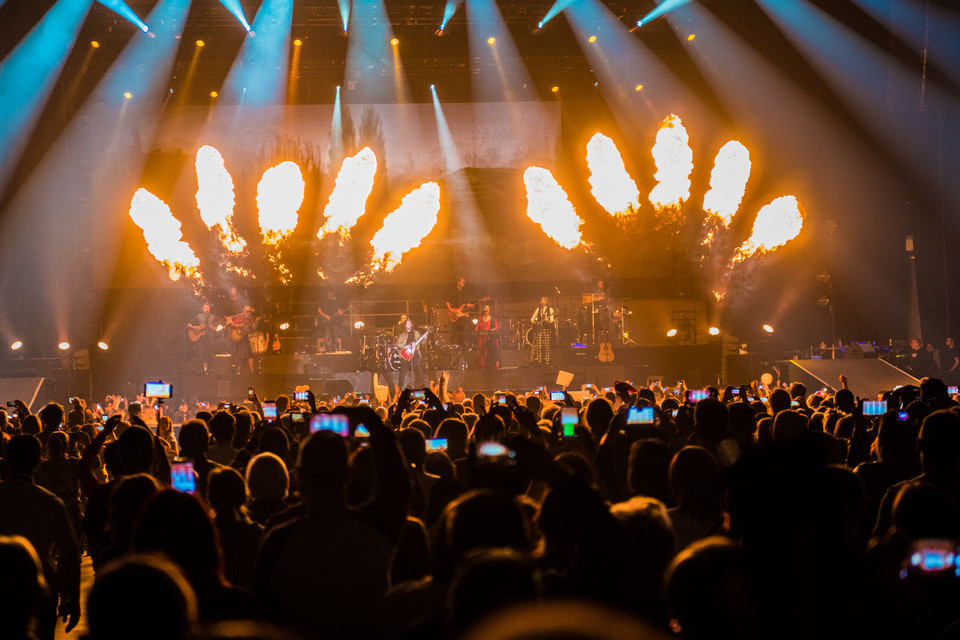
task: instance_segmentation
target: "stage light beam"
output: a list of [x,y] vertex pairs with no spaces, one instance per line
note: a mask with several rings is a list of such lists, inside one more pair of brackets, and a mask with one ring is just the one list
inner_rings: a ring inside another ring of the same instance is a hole
[[553,6],[552,6],[544,17],[538,24],[538,28],[542,29],[544,25],[575,2],[577,0],[556,0]]
[[[285,102],[287,73],[278,73],[278,69],[287,69],[290,52],[290,32],[292,24],[293,0],[263,0],[255,17],[251,34],[255,32],[257,37],[245,39],[224,84],[226,98],[247,108],[259,109]],[[234,126],[243,126],[241,121]]]
[[665,0],[646,15],[637,21],[636,26],[639,27],[650,22],[655,19],[673,10],[688,4],[691,0]]
[[96,0],[101,4],[105,6],[124,18],[132,24],[136,26],[144,33],[148,33],[150,30],[147,24],[143,22],[124,0]]
[[253,30],[246,18],[242,7],[239,0],[220,0],[220,2],[240,23],[247,33],[251,33]]
[[92,0],[59,0],[17,46],[6,57],[0,64],[0,190],[5,186],[55,84],[92,4]]
[[17,340],[10,344],[10,349],[14,351],[20,350],[23,346],[23,342],[21,340]]

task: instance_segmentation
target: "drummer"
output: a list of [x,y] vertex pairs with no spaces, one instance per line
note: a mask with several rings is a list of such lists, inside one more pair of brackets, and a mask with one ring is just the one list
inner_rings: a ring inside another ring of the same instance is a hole
[[398,322],[393,325],[392,333],[394,338],[398,338],[402,334],[406,333],[405,326],[406,322],[408,318],[407,314],[401,314]]

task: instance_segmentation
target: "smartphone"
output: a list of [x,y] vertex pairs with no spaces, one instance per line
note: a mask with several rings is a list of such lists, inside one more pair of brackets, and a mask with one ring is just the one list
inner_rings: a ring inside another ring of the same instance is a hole
[[342,437],[349,437],[349,425],[347,416],[343,414],[323,413],[312,416],[310,428],[311,432],[324,431],[331,431]]
[[294,395],[295,401],[302,402],[308,400],[308,391],[296,391]]
[[444,411],[449,411],[449,403],[444,403],[442,404]]
[[901,578],[907,577],[912,571],[924,574],[955,574],[960,571],[958,541],[949,539],[928,539],[917,539],[909,548],[902,565],[900,574]]
[[897,417],[898,421],[907,421],[909,418],[909,413],[906,411],[899,411]]
[[561,410],[561,433],[562,437],[566,438],[575,436],[575,427],[579,421],[579,417],[577,409],[573,407],[566,407]]
[[561,391],[551,391],[550,394],[550,401],[564,401],[564,393]]
[[359,404],[362,406],[369,406],[370,402],[369,399],[364,398],[359,400]]
[[370,433],[368,429],[363,423],[357,425],[354,435],[355,438],[370,438]]
[[646,424],[654,424],[654,410],[652,406],[640,407],[631,406],[628,411],[627,422],[628,425]]
[[709,397],[709,391],[706,389],[694,389],[687,391],[687,400],[690,404],[694,404]]
[[739,396],[740,394],[740,389],[735,387],[731,389],[731,395],[735,396]]
[[193,462],[188,460],[186,461],[176,461],[171,464],[171,475],[172,487],[178,491],[193,494],[196,490],[196,477],[194,473]]
[[425,399],[425,391],[421,389],[417,389],[415,390],[411,390],[410,396],[409,396],[411,400],[419,401]]
[[101,417],[101,423],[105,424],[109,419],[109,416],[105,414],[104,413]]
[[479,445],[477,449],[477,458],[484,461],[507,464],[514,464],[516,453],[502,444],[497,442],[484,442]]
[[157,382],[146,382],[144,385],[144,396],[151,398],[166,399],[172,396],[172,384],[165,384],[161,381]]
[[948,386],[947,389],[947,393],[950,395],[957,395],[960,391],[960,385],[956,385],[952,386]]
[[791,407],[799,407],[800,405],[799,401],[795,400],[792,400],[791,403]]
[[16,403],[13,401],[7,401],[6,404],[7,407],[16,407]]
[[76,398],[74,397],[69,397],[68,403],[70,404],[74,404],[76,400]]
[[672,409],[668,411],[668,413],[669,415],[674,418],[677,416],[678,410],[676,409]]
[[497,403],[501,405],[505,405],[506,403],[506,396],[500,395],[498,396],[497,397]]
[[604,393],[611,392],[612,390],[612,388],[610,387],[604,387],[603,390]]
[[254,387],[248,387],[248,392],[247,399],[251,401],[255,400],[256,396],[255,390]]
[[304,422],[304,414],[301,412],[291,412],[291,421],[295,423],[299,423]]
[[863,404],[863,415],[876,416],[883,415],[887,409],[887,401],[865,401]]
[[272,421],[277,419],[277,409],[275,401],[265,401],[262,403],[264,415],[264,419]]
[[426,453],[443,452],[447,451],[448,446],[448,442],[446,438],[434,438],[426,440]]

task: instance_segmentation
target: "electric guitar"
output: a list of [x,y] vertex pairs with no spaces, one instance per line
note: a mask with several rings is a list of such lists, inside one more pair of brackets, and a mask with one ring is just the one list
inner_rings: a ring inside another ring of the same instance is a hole
[[460,318],[469,317],[469,313],[466,309],[472,309],[489,300],[490,296],[487,296],[480,298],[479,303],[476,305],[471,302],[462,304],[457,307],[453,307],[448,304],[448,316],[451,323],[457,322]]
[[419,344],[431,331],[428,330],[418,339],[413,343],[407,345],[401,348],[399,352],[400,356],[405,360],[410,362],[416,353],[416,349]]

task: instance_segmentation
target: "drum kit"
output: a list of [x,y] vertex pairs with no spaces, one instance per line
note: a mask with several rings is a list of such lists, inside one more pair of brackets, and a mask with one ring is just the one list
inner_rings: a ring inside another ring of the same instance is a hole
[[[421,335],[425,334],[417,349],[421,356],[425,369],[466,369],[466,363],[459,345],[446,344],[445,338],[434,324],[416,329]],[[361,360],[363,369],[370,371],[399,371],[402,360],[401,353],[402,347],[397,347],[395,335],[388,331],[380,331],[373,334],[364,333],[361,337]]]

